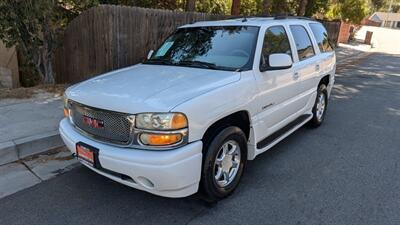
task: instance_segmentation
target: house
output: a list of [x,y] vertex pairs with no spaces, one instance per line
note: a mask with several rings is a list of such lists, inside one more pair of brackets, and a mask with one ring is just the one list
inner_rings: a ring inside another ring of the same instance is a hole
[[379,23],[381,27],[385,27],[394,28],[400,29],[400,13],[394,13],[380,12],[376,12],[368,18],[370,19],[368,20],[373,21]]

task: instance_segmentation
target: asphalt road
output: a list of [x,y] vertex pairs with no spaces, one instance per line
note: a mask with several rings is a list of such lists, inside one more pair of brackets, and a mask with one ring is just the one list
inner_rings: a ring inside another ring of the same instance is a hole
[[348,68],[340,70],[328,110],[328,115],[323,126],[315,130],[303,128],[296,132],[269,151],[249,163],[241,184],[236,192],[229,198],[209,207],[195,196],[183,199],[168,199],[155,196],[120,185],[82,167],[77,168],[70,172],[0,200],[0,224],[170,224],[350,224],[400,224],[400,56],[376,53]]

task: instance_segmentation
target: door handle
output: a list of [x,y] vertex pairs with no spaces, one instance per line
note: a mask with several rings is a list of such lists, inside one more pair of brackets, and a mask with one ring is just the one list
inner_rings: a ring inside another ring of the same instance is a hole
[[296,72],[293,74],[293,77],[296,81],[299,77],[299,74],[300,73]]
[[315,68],[316,71],[319,71],[320,69],[320,65],[316,65]]

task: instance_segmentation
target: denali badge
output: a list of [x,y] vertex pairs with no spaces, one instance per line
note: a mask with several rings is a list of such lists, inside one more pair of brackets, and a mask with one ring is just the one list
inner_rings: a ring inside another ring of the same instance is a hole
[[83,123],[93,128],[100,129],[104,128],[104,121],[92,118],[87,116],[83,116]]

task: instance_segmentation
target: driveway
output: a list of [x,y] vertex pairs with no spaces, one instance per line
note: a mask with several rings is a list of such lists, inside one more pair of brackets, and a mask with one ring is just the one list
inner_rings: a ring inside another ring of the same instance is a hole
[[269,151],[249,163],[239,188],[232,196],[212,206],[206,205],[195,196],[182,199],[168,199],[155,196],[120,185],[82,167],[0,200],[0,224],[172,224],[357,224],[400,224],[400,128],[400,55],[381,53],[373,53],[356,64],[340,70],[330,103],[325,123],[318,129],[303,128],[293,134]]

